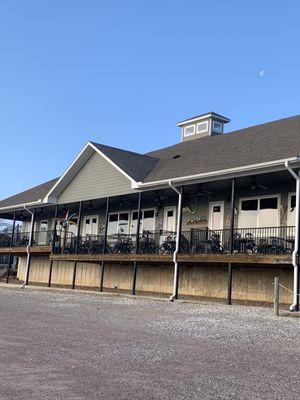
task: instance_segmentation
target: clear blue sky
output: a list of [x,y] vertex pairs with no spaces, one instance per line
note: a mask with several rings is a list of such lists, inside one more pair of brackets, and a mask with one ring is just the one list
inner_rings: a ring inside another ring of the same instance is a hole
[[179,141],[180,135],[176,122],[190,116],[212,110],[231,118],[232,122],[227,127],[228,131],[300,113],[300,4],[295,1],[179,1],[175,0],[165,1],[43,0],[1,0],[0,5],[0,78],[1,198],[60,175],[67,167],[88,140],[142,152],[169,145]]

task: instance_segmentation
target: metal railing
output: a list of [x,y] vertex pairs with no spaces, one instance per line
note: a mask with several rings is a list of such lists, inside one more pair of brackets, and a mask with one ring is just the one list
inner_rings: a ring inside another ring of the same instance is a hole
[[[291,254],[294,247],[295,227],[291,226],[283,227],[249,228],[234,228],[233,240],[231,244],[230,229],[214,230],[206,229],[193,229],[181,232],[180,243],[180,253],[216,254],[220,253],[227,254],[231,251],[235,254]],[[88,235],[76,237],[73,233],[57,233],[53,236],[53,231],[34,231],[33,236],[33,246],[52,246],[54,254],[74,254],[76,250],[78,254],[135,254],[171,254],[175,251],[176,241],[176,232],[158,231],[144,231],[140,234],[138,246],[136,246],[136,234],[116,234],[107,236],[106,245],[104,250],[105,239],[103,235]],[[14,233],[13,242],[10,234],[0,233],[0,247],[24,247],[29,246],[30,232],[19,232]]]
[[[295,226],[288,226],[286,227],[243,228],[238,228],[234,229],[232,248],[233,254],[291,254],[294,248]],[[193,229],[187,232],[182,232],[180,248],[182,253],[201,253],[205,254],[230,253],[231,243],[230,229],[215,230],[203,229]]]

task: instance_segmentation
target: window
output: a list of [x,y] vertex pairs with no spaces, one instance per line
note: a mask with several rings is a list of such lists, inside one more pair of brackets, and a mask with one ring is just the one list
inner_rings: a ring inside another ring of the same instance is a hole
[[108,230],[108,235],[118,234],[119,233],[128,234],[129,222],[129,212],[123,212],[119,213],[113,213],[109,215]]
[[[154,209],[150,209],[152,210],[142,210],[140,225],[140,230],[143,231],[154,231],[155,229],[155,214]],[[131,231],[134,234],[136,231],[138,213],[135,210],[132,214],[132,218]]]
[[186,126],[184,129],[184,136],[190,136],[195,134],[195,125],[188,125],[190,126]]
[[198,134],[204,132],[206,132],[208,129],[208,121],[203,121],[205,122],[201,122],[197,124],[197,132]]
[[240,228],[268,227],[278,226],[279,222],[279,200],[278,196],[270,196],[272,197],[267,197],[247,199],[242,199],[240,205],[240,210],[238,220]]
[[218,133],[222,133],[223,131],[223,124],[221,122],[213,121],[213,132]]

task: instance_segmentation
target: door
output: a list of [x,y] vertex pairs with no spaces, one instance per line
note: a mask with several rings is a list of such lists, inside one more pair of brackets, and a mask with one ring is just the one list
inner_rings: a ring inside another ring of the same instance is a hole
[[224,227],[224,203],[225,202],[222,201],[218,202],[210,202],[209,205],[209,229],[214,230],[222,230]]
[[176,228],[176,206],[171,206],[173,207],[165,207],[164,210],[164,222],[163,226],[164,226],[163,230],[169,232],[175,232]]
[[39,237],[38,242],[39,245],[45,245],[47,241],[47,237],[48,221],[41,221],[40,224],[40,231],[38,237]]
[[294,226],[295,224],[295,215],[296,205],[296,195],[292,193],[289,193],[288,198],[288,208],[287,221],[287,225],[290,226]]
[[85,216],[83,219],[82,232],[82,236],[96,236],[98,232],[98,216]]

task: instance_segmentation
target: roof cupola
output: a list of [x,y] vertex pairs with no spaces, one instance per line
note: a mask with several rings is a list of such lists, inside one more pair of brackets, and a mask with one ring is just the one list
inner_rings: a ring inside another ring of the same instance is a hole
[[223,133],[224,129],[224,124],[229,122],[231,120],[223,116],[214,112],[211,112],[203,114],[185,120],[177,123],[177,126],[181,127],[182,131],[182,141],[197,139],[206,136],[218,135]]

